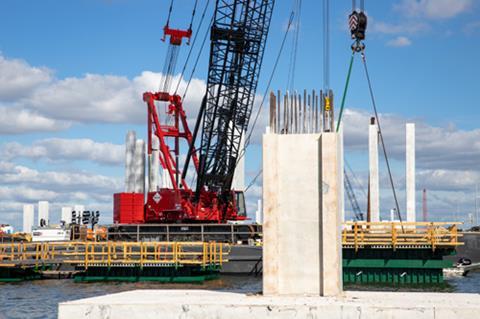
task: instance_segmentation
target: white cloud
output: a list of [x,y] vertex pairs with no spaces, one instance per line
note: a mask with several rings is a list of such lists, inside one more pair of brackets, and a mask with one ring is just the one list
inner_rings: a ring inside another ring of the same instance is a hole
[[[146,71],[132,79],[121,76],[110,75],[88,74],[81,77],[73,77],[62,79],[58,79],[52,76],[53,72],[45,68],[39,68],[31,66],[24,61],[8,59],[0,55],[0,134],[16,134],[28,132],[47,131],[56,131],[66,129],[74,123],[127,123],[144,124],[146,120],[146,106],[142,99],[144,91],[157,91],[161,78],[161,74]],[[192,78],[184,107],[187,111],[187,115],[192,126],[205,91],[206,83],[202,80]],[[179,91],[182,95],[187,84],[182,78],[179,87]],[[177,84],[180,76],[175,76],[172,81],[174,88]]]
[[413,17],[419,17],[433,19],[445,19],[452,18],[469,10],[473,4],[473,0],[402,0],[400,4],[396,5],[396,8],[408,16]]
[[388,46],[397,47],[403,47],[410,46],[412,43],[410,39],[404,36],[398,36],[400,37],[396,37],[396,38],[389,41],[387,43]]
[[[133,123],[142,124],[146,122],[146,106],[142,99],[142,94],[146,91],[156,91],[161,78],[161,73],[145,72],[131,80],[125,77],[109,75],[88,74],[81,78],[69,78],[57,81],[48,86],[39,89],[33,93],[31,97],[23,101],[25,106],[38,111],[47,116],[57,119],[74,121],[86,123]],[[206,87],[202,80],[193,80],[189,89],[189,95],[185,107],[190,110],[199,108]],[[183,92],[186,84],[182,79],[179,92]],[[174,77],[173,83],[177,83],[179,77]],[[192,111],[187,114],[192,117]]]
[[29,95],[31,90],[50,82],[52,78],[52,71],[46,68],[31,67],[26,61],[15,59],[7,59],[0,54],[0,100],[4,100],[17,99]]
[[24,166],[4,161],[0,163],[0,180],[3,185],[30,187],[34,189],[45,190],[62,193],[83,192],[91,193],[93,195],[98,193],[103,194],[109,194],[121,190],[123,184],[121,179],[100,175],[83,172],[69,172],[47,171],[43,172]]
[[370,31],[374,33],[388,34],[392,35],[393,34],[415,34],[423,32],[430,30],[430,26],[424,22],[410,21],[407,23],[404,22],[400,23],[389,23],[381,21],[377,21],[372,18],[371,21],[371,26]]
[[71,123],[64,121],[59,121],[43,116],[37,112],[19,108],[5,107],[0,106],[0,134],[17,134],[33,132],[47,132],[63,130],[69,127]]
[[50,138],[33,142],[32,145],[26,145],[15,142],[6,143],[0,150],[0,154],[4,159],[9,160],[22,157],[33,159],[47,159],[51,161],[76,160],[88,160],[102,164],[113,165],[121,165],[124,161],[124,146],[110,143],[102,143],[96,142],[90,139],[70,139]]

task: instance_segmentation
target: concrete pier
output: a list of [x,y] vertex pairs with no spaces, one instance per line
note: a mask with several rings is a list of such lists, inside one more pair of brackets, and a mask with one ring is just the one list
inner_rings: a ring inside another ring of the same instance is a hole
[[378,127],[375,122],[375,118],[371,118],[371,121],[369,127],[369,198],[370,208],[369,221],[374,222],[380,221],[380,215],[379,192],[379,171],[378,148]]
[[320,134],[265,134],[263,138],[263,192],[264,212],[263,235],[264,239],[263,252],[263,291],[265,295],[278,295],[307,294],[329,296],[338,294],[341,290],[341,253],[339,201],[338,154],[337,133],[324,133]]
[[407,123],[406,126],[406,201],[406,212],[407,222],[416,222],[416,201],[415,194],[416,196],[415,169],[415,123]]
[[34,205],[32,204],[27,204],[23,205],[23,232],[26,233],[30,233],[32,232],[32,228],[34,224]]
[[402,319],[406,318],[425,319],[468,319],[477,318],[480,311],[480,294],[418,293],[377,292],[347,292],[338,297],[290,296],[267,297],[259,295],[249,295],[237,293],[195,290],[137,290],[133,291],[63,303],[59,304],[59,319],[105,319],[109,318],[122,319],[148,319],[152,318],[173,319],[242,319],[246,318],[251,319],[276,318],[280,319],[305,318],[352,319],[366,318],[371,319]]
[[47,225],[49,224],[49,202],[47,201],[39,201],[38,204],[38,226],[42,226],[41,222],[42,220],[46,223],[44,224]]
[[65,206],[67,207],[62,207],[61,214],[61,221],[63,221],[67,224],[70,224],[72,220],[72,212],[73,210],[71,206]]

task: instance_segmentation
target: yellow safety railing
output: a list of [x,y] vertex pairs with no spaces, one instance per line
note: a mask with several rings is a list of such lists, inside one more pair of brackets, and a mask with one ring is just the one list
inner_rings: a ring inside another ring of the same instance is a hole
[[223,256],[228,255],[229,250],[224,248],[227,244],[212,242],[50,242],[46,243],[18,243],[0,244],[0,266],[25,265],[37,265],[57,263],[68,263],[87,267],[91,265],[137,265],[141,266],[148,265],[199,265],[203,266],[216,265],[222,265],[226,260]]
[[342,235],[342,244],[344,248],[355,248],[355,250],[366,247],[375,248],[430,248],[434,250],[439,247],[445,248],[463,245],[459,240],[462,235],[458,233],[457,225],[461,223],[435,222],[356,222],[345,222],[343,226]]

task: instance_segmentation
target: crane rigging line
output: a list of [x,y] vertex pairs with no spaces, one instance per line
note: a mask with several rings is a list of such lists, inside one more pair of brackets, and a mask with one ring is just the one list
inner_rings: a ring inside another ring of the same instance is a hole
[[237,166],[240,160],[245,154],[245,149],[249,146],[252,135],[260,114],[264,103],[272,82],[274,76],[279,63],[280,58],[282,54],[289,31],[292,25],[295,13],[293,9],[290,14],[289,21],[278,53],[271,73],[263,96],[261,102],[259,106],[250,131],[245,140],[245,144],[238,157],[236,162],[235,167]]
[[186,102],[185,101],[185,98],[190,86],[192,80],[199,62],[202,53],[207,39],[209,34],[210,29],[213,23],[214,19],[213,14],[210,22],[209,27],[210,28],[207,28],[199,51],[192,70],[184,92],[182,96],[182,101]]
[[292,39],[292,50],[290,56],[290,61],[288,70],[287,81],[287,90],[289,89],[293,91],[295,82],[296,66],[297,58],[298,44],[300,29],[300,18],[301,14],[302,0],[297,0],[294,4],[294,9],[296,13],[296,16],[294,24],[295,28],[295,32]]
[[[376,122],[378,127],[378,131],[386,163],[390,182],[397,211],[400,223],[402,223],[402,219],[394,183],[390,165],[386,149],[382,131],[378,114],[377,110],[375,97],[373,91],[372,85],[368,70],[365,53],[362,50],[361,54],[362,60],[367,81],[373,108],[375,114]],[[402,228],[403,231],[403,225]]]
[[[200,32],[205,16],[207,10],[210,2],[210,0],[207,0],[206,4],[203,10],[199,23],[198,27],[196,31],[192,42],[186,59],[179,78],[177,84],[174,95],[178,94],[177,93],[185,72],[190,59],[191,55],[196,43],[196,41]],[[193,21],[193,17],[195,14],[195,9],[197,5],[197,0],[195,3],[195,7],[192,16],[192,21],[190,25],[190,29],[191,29]],[[200,54],[202,52],[199,52],[199,56]],[[208,34],[208,30],[207,28],[207,32]]]
[[168,13],[167,21],[166,25],[169,26],[170,19],[172,11],[173,5],[174,0],[171,0]]
[[[195,0],[194,6],[191,19],[189,27],[190,31],[192,28],[193,22],[195,15],[198,2],[198,0]],[[208,7],[208,2],[207,5]]]

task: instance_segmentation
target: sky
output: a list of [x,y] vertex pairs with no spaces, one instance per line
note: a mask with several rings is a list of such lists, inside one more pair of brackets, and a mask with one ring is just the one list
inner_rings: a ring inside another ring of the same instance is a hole
[[[87,209],[101,210],[103,223],[111,223],[113,194],[124,189],[124,143],[126,131],[133,129],[145,139],[146,129],[146,108],[142,101],[142,93],[159,87],[167,46],[161,39],[170,0],[87,0],[65,1],[2,0],[0,4],[0,221],[20,228],[23,204],[50,200],[52,220],[59,219],[61,206],[84,204]],[[369,18],[365,52],[375,94],[387,151],[392,162],[393,174],[401,211],[405,211],[405,122],[416,122],[417,163],[417,217],[421,219],[422,189],[427,188],[429,219],[439,221],[460,220],[470,224],[469,213],[475,218],[475,188],[480,182],[480,139],[478,98],[479,90],[477,75],[480,70],[478,59],[480,22],[480,3],[473,0],[367,0],[365,9]],[[255,114],[265,93],[270,89],[286,91],[294,35],[297,29],[299,36],[294,81],[296,91],[319,89],[324,85],[323,75],[322,1],[302,0],[299,22],[287,29],[288,22],[295,0],[276,0],[254,110]],[[366,205],[365,190],[368,168],[367,142],[368,124],[373,111],[360,59],[356,57],[348,93],[344,120],[346,153],[345,157],[355,173],[355,192],[363,211]],[[340,102],[351,52],[347,18],[352,9],[350,0],[331,1],[330,85]],[[204,92],[208,66],[208,45],[200,52],[200,39],[193,47],[194,56],[201,55],[184,103],[190,124],[194,121]],[[261,168],[261,135],[268,120],[264,104],[246,156],[247,185]],[[170,21],[172,27],[187,28],[195,0],[175,0]],[[383,157],[381,157],[381,217],[388,218],[390,209],[394,206]],[[205,21],[211,17],[214,1],[200,0],[192,29],[202,40],[207,24],[199,28],[200,13],[208,2]],[[250,215],[254,213],[261,191],[261,175],[246,193]],[[180,72],[190,47],[183,46],[173,83],[179,82],[181,93],[185,90],[185,79],[180,79]],[[273,71],[275,58],[281,54],[269,88],[267,82]],[[193,66],[191,60],[184,78],[189,79]],[[280,52],[282,40],[288,30],[285,48]],[[352,209],[346,201],[347,217]]]

